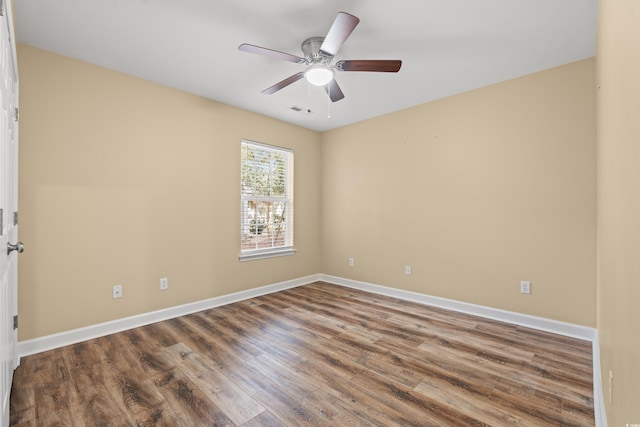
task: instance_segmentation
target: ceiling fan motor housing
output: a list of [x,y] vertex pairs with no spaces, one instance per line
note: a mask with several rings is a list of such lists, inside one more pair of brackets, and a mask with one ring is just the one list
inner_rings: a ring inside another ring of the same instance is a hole
[[322,61],[326,62],[332,58],[326,57],[320,53],[320,49],[325,38],[325,37],[316,36],[308,38],[301,44],[301,49],[308,63],[314,63]]

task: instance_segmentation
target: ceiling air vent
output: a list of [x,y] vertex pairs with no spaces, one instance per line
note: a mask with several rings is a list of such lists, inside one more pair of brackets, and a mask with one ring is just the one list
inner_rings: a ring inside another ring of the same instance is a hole
[[309,115],[313,113],[312,110],[303,108],[295,105],[289,108],[292,110],[292,111],[307,115]]

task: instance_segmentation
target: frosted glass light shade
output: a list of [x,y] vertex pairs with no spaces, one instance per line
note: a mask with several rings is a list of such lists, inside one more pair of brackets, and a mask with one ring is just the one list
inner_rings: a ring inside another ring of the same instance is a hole
[[319,86],[324,86],[332,80],[334,76],[334,71],[320,64],[310,66],[305,72],[305,77],[308,82],[314,85]]

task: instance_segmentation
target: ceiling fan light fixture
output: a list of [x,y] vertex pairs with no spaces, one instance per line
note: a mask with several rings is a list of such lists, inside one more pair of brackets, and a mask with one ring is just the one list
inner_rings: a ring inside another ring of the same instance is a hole
[[322,64],[314,64],[308,68],[305,72],[305,77],[308,82],[313,85],[318,86],[324,86],[333,80],[334,76],[334,71],[326,66]]

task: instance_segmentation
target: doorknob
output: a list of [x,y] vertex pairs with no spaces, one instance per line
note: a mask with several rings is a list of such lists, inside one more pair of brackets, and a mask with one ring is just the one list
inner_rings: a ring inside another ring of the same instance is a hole
[[16,251],[19,253],[23,253],[24,251],[24,246],[22,242],[18,242],[15,244],[7,243],[7,254],[9,255],[12,251]]

